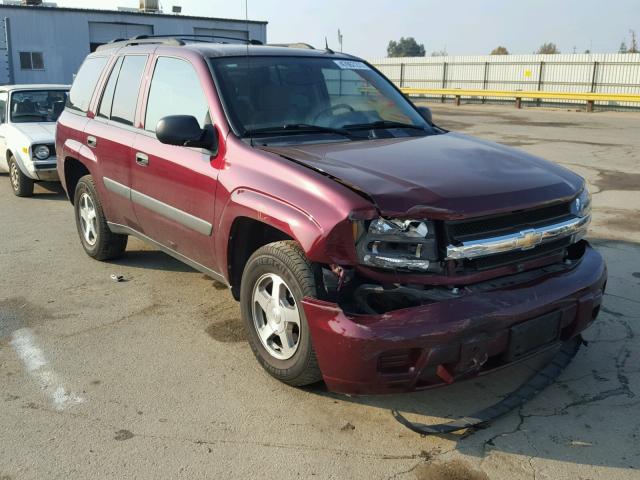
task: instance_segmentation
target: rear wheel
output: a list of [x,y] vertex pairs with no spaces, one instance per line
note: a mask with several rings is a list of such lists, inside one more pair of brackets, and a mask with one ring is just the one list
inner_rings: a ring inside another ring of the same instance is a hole
[[114,234],[108,227],[95,187],[92,177],[88,175],[81,178],[78,182],[75,190],[74,205],[77,229],[85,252],[92,257],[100,261],[119,258],[124,254],[128,239],[127,235]]
[[34,187],[34,180],[26,176],[21,170],[14,156],[11,156],[8,163],[11,183],[13,192],[17,197],[28,197],[33,195]]
[[301,386],[318,382],[322,378],[313,347],[309,328],[301,302],[304,297],[317,295],[315,281],[311,266],[298,244],[292,241],[282,241],[267,245],[257,250],[248,261],[242,276],[241,289],[241,309],[246,332],[251,347],[257,359],[266,371],[279,380],[294,386]]

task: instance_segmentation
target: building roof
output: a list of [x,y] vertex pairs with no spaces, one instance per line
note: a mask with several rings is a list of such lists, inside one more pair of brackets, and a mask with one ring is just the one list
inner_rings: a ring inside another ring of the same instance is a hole
[[6,85],[0,86],[0,90],[5,91],[35,90],[47,90],[70,89],[70,85],[56,84],[15,84],[11,85]]
[[88,9],[82,8],[60,7],[35,6],[15,5],[10,5],[0,4],[0,9],[30,9],[36,11],[42,11],[46,13],[51,13],[51,11],[58,11],[84,13],[109,14],[128,15],[135,15],[151,17],[156,17],[199,20],[220,21],[224,21],[265,25],[269,23],[266,21],[248,20],[242,19],[224,18],[212,17],[194,16],[179,14],[156,13],[136,11],[107,10],[103,9]]

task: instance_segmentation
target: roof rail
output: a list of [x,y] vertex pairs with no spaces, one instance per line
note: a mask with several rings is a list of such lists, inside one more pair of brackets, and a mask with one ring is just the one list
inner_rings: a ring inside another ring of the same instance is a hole
[[[218,35],[194,34],[167,34],[163,35],[138,35],[132,39],[152,39],[157,38],[161,39],[166,38],[172,38],[187,41],[198,41],[205,42],[205,40],[200,39],[214,39],[229,40],[247,43],[251,45],[263,45],[263,42],[253,39],[249,40],[245,38],[233,37]],[[209,43],[225,43],[223,42],[214,42],[207,42]]]
[[97,47],[96,51],[102,51],[122,47],[146,44],[160,44],[176,46],[182,46],[186,43],[176,38],[154,39],[156,38],[139,38],[135,37],[127,40],[115,39],[110,42]]
[[[203,35],[181,34],[168,34],[166,35],[140,35],[127,39],[115,39],[108,43],[98,47],[97,51],[129,46],[144,44],[157,44],[177,46],[182,46],[189,42],[220,43],[227,43],[223,41],[228,40],[243,42],[253,45],[264,45],[260,40],[249,40],[241,38],[231,37],[216,35]],[[223,40],[222,42],[216,42],[215,39]]]
[[307,49],[316,50],[314,49],[316,48],[309,44],[300,42],[296,42],[298,43],[291,43],[271,44],[267,44],[267,46],[279,47],[294,48]]

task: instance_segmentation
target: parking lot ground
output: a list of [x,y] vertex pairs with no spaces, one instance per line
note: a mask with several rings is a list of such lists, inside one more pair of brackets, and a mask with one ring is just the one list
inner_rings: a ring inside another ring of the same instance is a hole
[[[354,397],[330,394],[321,386],[300,390],[280,384],[262,371],[244,340],[237,305],[222,286],[132,238],[125,259],[101,264],[84,255],[77,237],[71,206],[56,185],[37,186],[34,198],[18,199],[11,194],[8,177],[0,174],[0,480],[45,479],[160,478],[173,479],[232,478],[495,479],[640,479],[640,344],[640,295],[640,114],[630,113],[587,113],[539,110],[521,110],[498,106],[453,106],[432,104],[435,121],[445,127],[512,145],[563,164],[586,176],[594,193],[595,218],[592,241],[608,260],[610,279],[601,315],[585,336],[588,342],[557,382],[529,403],[470,436],[420,437],[398,424],[389,411],[396,409],[427,424],[469,414],[493,403],[522,382],[542,359],[442,389],[403,395]],[[109,279],[113,273],[125,276],[120,284]]]

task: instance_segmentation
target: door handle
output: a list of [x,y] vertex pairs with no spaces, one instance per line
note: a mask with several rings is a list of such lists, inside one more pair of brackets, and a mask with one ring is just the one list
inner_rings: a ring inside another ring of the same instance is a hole
[[141,166],[148,166],[149,162],[149,159],[147,155],[143,153],[137,151],[136,156],[136,163]]
[[88,136],[87,139],[87,145],[92,148],[95,148],[97,145],[97,139],[93,136]]

